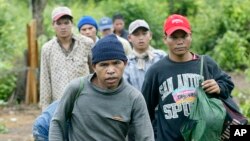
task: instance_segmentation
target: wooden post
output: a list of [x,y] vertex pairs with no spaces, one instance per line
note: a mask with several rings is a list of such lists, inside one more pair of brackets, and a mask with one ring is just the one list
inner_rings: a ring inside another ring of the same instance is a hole
[[36,30],[36,22],[37,21],[33,20],[27,25],[27,29],[28,47],[28,54],[27,52],[28,58],[28,67],[27,76],[25,102],[27,104],[33,103],[37,103],[38,101],[37,84],[37,78],[38,60],[38,51],[37,47]]

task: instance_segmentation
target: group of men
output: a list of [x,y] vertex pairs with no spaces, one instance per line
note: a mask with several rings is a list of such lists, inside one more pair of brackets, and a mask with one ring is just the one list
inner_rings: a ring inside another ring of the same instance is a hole
[[[128,33],[122,28],[112,31],[112,22],[110,18],[106,17],[101,19],[98,26],[96,22],[91,16],[85,16],[80,19],[77,25],[79,31],[82,35],[77,36],[72,33],[73,21],[73,17],[71,11],[68,7],[57,7],[52,12],[52,24],[57,35],[42,47],[41,60],[40,91],[40,101],[43,112],[36,120],[33,127],[33,133],[35,140],[45,140],[56,141],[69,140],[76,141],[80,140],[89,141],[125,141],[127,137],[129,141],[163,141],[167,140],[172,141],[180,141],[184,140],[180,132],[183,121],[186,119],[190,112],[191,105],[194,101],[195,94],[194,89],[199,86],[199,80],[204,79],[199,74],[200,55],[194,53],[190,51],[191,44],[192,40],[191,27],[188,19],[184,16],[177,14],[170,15],[166,20],[163,26],[164,35],[163,40],[168,49],[168,56],[164,51],[156,49],[150,45],[152,34],[149,25],[145,20],[137,19],[129,24]],[[206,56],[207,65],[211,78],[207,78],[201,85],[207,94],[214,94],[224,98],[229,97],[234,85],[229,76],[221,70],[214,60],[208,56]],[[120,15],[113,16],[113,24],[119,27],[124,26],[124,18]],[[102,33],[102,37],[100,40],[97,36],[98,28]]]

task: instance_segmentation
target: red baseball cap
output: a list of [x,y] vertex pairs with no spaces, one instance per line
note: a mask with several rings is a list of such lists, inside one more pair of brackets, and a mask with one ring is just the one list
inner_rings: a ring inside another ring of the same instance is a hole
[[171,35],[174,31],[178,30],[182,30],[186,32],[187,33],[191,33],[191,29],[190,24],[187,18],[181,15],[175,14],[171,15],[166,19],[166,20],[164,24],[164,31],[167,35]]

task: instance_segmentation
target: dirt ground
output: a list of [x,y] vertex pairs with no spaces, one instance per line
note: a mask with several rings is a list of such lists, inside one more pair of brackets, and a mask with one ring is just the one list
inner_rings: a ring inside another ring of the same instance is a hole
[[[32,125],[35,119],[41,112],[41,110],[36,106],[38,105],[25,105],[21,104],[23,105],[18,105],[6,107],[0,107],[0,123],[4,123],[2,124],[5,125],[8,130],[8,132],[4,134],[0,134],[0,141],[33,141],[32,132]],[[245,80],[245,76],[238,74],[233,73],[235,74],[230,74],[235,84],[237,89],[243,90],[250,91],[250,82]]]
[[19,105],[8,107],[1,107],[0,110],[0,123],[3,123],[8,130],[8,132],[4,134],[0,134],[0,141],[33,141],[32,132],[32,125],[34,121],[34,120],[41,112],[37,105],[25,105],[21,104],[23,105]]

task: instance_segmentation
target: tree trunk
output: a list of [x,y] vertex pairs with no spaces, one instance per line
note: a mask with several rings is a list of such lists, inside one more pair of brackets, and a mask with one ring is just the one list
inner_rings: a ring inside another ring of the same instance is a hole
[[37,31],[36,36],[38,37],[44,33],[43,22],[43,12],[47,3],[47,0],[31,0],[32,14],[32,18],[36,20],[37,22]]

